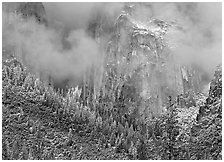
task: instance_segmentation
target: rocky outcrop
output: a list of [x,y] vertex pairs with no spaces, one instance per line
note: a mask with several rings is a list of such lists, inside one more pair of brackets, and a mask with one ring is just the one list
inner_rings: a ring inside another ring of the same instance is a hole
[[[18,18],[17,15],[23,15],[21,16],[25,19],[33,17],[38,23],[43,24],[47,26],[47,21],[45,9],[42,3],[40,2],[4,2],[2,8],[4,16],[4,25],[7,26],[6,24],[11,24],[12,19],[13,21]],[[3,56],[3,60],[13,57],[14,57],[16,51],[15,50],[13,45],[5,45],[3,44],[2,54]],[[4,30],[3,32],[5,32]]]
[[47,25],[47,21],[46,14],[44,6],[41,2],[21,2],[19,5],[18,9],[17,7],[17,12],[22,14],[24,18],[35,17],[36,20],[40,23]]
[[[4,12],[9,13],[22,14],[23,18],[28,18],[33,17],[40,23],[47,25],[47,19],[45,9],[43,3],[39,2],[8,2],[4,2],[2,8]],[[10,19],[10,17],[7,18]]]
[[212,80],[209,92],[209,95],[204,105],[200,107],[199,112],[196,119],[197,120],[194,124],[191,129],[191,141],[190,143],[192,152],[197,159],[197,160],[204,159],[211,159],[218,160],[222,159],[222,79],[221,66],[219,66],[215,73],[214,79]]
[[[132,16],[128,13],[125,12],[119,16],[116,22],[116,25],[114,35],[109,44],[108,51],[107,60],[110,68],[114,68],[117,74],[126,76],[128,78],[128,86],[133,88],[126,88],[121,91],[125,91],[128,89],[132,89],[136,92],[123,92],[129,95],[123,98],[137,98],[135,97],[130,97],[130,94],[134,96],[139,96],[137,100],[141,100],[139,107],[142,107],[139,110],[140,114],[150,114],[153,110],[153,112],[160,113],[158,107],[162,107],[163,102],[162,102],[165,97],[162,92],[166,88],[165,82],[166,76],[164,72],[163,61],[166,60],[167,55],[161,55],[162,51],[165,47],[162,37],[165,33],[169,25],[164,22],[160,22],[160,26],[157,22],[159,20],[153,20],[147,24],[144,25],[132,18]],[[149,108],[145,109],[150,105],[150,110]]]
[[217,68],[216,72],[215,70],[214,79],[212,81],[210,85],[209,96],[207,100],[206,101],[207,104],[211,104],[220,99],[221,99],[222,95],[222,67],[220,64]]
[[201,106],[199,110],[199,114],[197,116],[197,121],[200,121],[202,117],[204,117],[213,114],[217,114],[219,118],[222,118],[222,112],[221,114],[222,108],[222,70],[221,66],[222,65],[218,66],[216,71],[215,72],[214,77],[210,85],[209,95],[207,99],[206,98],[206,103],[202,106]]
[[175,28],[174,24],[156,19],[152,19],[147,22],[142,22],[137,20],[131,15],[135,13],[132,8],[132,12],[124,11],[118,18],[116,22],[114,34],[108,46],[107,56],[107,60],[108,67],[114,69],[119,76],[121,74],[129,78],[128,85],[134,87],[128,89],[135,89],[135,93],[127,92],[128,95],[132,94],[139,97],[140,102],[139,109],[140,114],[145,117],[150,116],[149,114],[160,115],[164,107],[169,106],[176,101],[177,95],[188,93],[187,97],[189,101],[184,102],[184,106],[190,107],[191,106],[195,106],[195,102],[192,96],[194,93],[200,91],[200,83],[201,77],[198,72],[198,68],[184,66],[174,63],[174,58],[164,38],[167,32],[171,28]]

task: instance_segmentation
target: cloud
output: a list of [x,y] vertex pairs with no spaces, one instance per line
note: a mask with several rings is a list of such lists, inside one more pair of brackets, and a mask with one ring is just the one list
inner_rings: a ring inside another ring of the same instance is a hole
[[20,16],[14,15],[13,20],[7,23],[9,14],[3,13],[3,47],[9,45],[14,47],[16,56],[22,60],[33,72],[38,73],[42,72],[51,75],[54,79],[73,78],[71,79],[78,78],[84,73],[86,69],[97,63],[100,54],[98,45],[94,39],[86,34],[86,32],[82,29],[71,31],[67,39],[67,40],[71,47],[70,49],[64,49],[61,43],[61,34],[57,31],[53,29],[48,28],[43,25],[37,23],[34,19],[22,20]]
[[[98,44],[94,37],[90,32],[95,32],[97,26],[89,26],[93,23],[104,25],[105,28],[111,28],[116,18],[121,11],[124,5],[123,3],[43,3],[46,11],[48,25],[47,27],[36,22],[34,16],[24,20],[21,15],[10,12],[6,12],[15,10],[20,7],[20,3],[4,3],[3,12],[3,47],[13,48],[17,57],[21,59],[24,64],[29,67],[30,70],[38,75],[44,75],[47,77],[51,77],[56,82],[64,82],[65,80],[69,80],[75,84],[80,81],[81,81],[86,72],[95,66],[100,67],[103,63],[103,54],[102,47],[99,46],[104,43]],[[102,37],[106,42],[107,33]]]
[[[125,5],[125,3],[44,3],[49,24],[48,27],[37,23],[31,18],[27,20],[20,20],[21,16],[3,12],[2,28],[3,32],[3,47],[8,45],[13,46],[17,50],[16,55],[22,59],[34,71],[47,73],[58,80],[66,78],[81,78],[86,69],[90,68],[95,65],[102,64],[103,52],[102,50],[107,43],[111,29],[117,17]],[[169,22],[175,22],[176,26],[169,29],[164,39],[171,48],[169,48],[178,63],[190,65],[196,64],[212,75],[217,65],[221,63],[222,51],[221,47],[222,19],[221,14],[222,12],[221,3],[133,3],[136,7],[132,17],[142,21],[146,21],[152,18],[157,18]],[[98,44],[89,31],[94,32],[96,27],[93,23],[100,24],[105,32],[101,44]],[[16,8],[17,3],[12,3],[12,8]],[[10,25],[8,22],[11,14]]]
[[50,3],[44,3],[48,19],[51,23],[58,23],[70,28],[82,28],[86,29],[88,26],[90,21],[96,19],[97,16],[101,15],[106,16],[112,20],[109,21],[113,21],[118,15],[121,11],[124,5],[124,3],[104,3],[90,2],[86,3],[80,2],[73,3],[75,2],[62,3],[58,2]]

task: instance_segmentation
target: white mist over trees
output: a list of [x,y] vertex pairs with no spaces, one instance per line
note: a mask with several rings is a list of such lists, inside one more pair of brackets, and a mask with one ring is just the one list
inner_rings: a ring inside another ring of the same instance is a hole
[[[32,18],[21,21],[21,16],[4,12],[3,9],[3,47],[10,45],[17,50],[16,54],[35,72],[46,73],[58,81],[67,79],[72,80],[80,80],[87,69],[91,68],[96,65],[103,67],[107,44],[113,34],[113,29],[116,19],[124,8],[128,5],[134,5],[135,9],[132,14],[132,18],[139,21],[139,24],[147,24],[148,20],[157,18],[175,25],[170,28],[164,38],[171,51],[174,55],[174,59],[178,64],[189,65],[194,64],[202,69],[211,76],[216,66],[221,63],[221,3],[129,3],[44,3],[46,14],[46,18],[48,22],[48,26],[41,25]],[[19,3],[10,3],[10,7],[16,9]],[[8,23],[10,15],[14,18]],[[101,23],[98,30],[99,36],[95,31]],[[96,37],[102,40],[97,41]]]

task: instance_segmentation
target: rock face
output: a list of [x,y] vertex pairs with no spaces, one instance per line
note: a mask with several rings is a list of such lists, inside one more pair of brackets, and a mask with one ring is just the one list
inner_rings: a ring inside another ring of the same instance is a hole
[[40,23],[47,25],[47,22],[45,9],[42,3],[40,2],[21,2],[19,5],[19,6],[17,10],[18,13],[22,13],[23,17],[26,18],[31,17],[35,17],[36,20]]
[[199,114],[197,116],[197,121],[200,121],[202,117],[207,116],[211,114],[218,114],[218,115],[221,119],[222,115],[222,112],[221,114],[222,108],[222,69],[220,64],[215,72],[214,77],[210,85],[209,95],[207,99],[205,105],[201,106],[199,110]]
[[214,79],[212,80],[211,84],[208,98],[206,99],[206,103],[202,106],[200,107],[199,112],[196,119],[197,120],[191,129],[191,133],[193,141],[192,144],[193,152],[195,149],[196,155],[198,160],[203,159],[213,159],[217,160],[222,159],[222,77],[221,66],[219,66],[215,73]]
[[200,91],[200,83],[201,77],[198,73],[198,68],[187,67],[174,63],[174,57],[171,52],[164,39],[164,37],[169,29],[173,27],[172,24],[159,20],[155,19],[143,23],[135,19],[131,12],[124,12],[117,19],[114,35],[108,46],[107,57],[107,62],[110,67],[114,68],[117,74],[121,74],[129,78],[128,85],[135,88],[128,88],[130,89],[134,89],[135,93],[127,92],[128,95],[132,94],[139,97],[138,101],[141,100],[139,106],[139,113],[145,117],[150,116],[150,114],[157,115],[161,113],[164,107],[176,102],[176,95],[188,93],[189,103],[185,101],[184,105],[189,107],[195,105],[192,94]]
[[219,99],[221,99],[222,95],[222,69],[221,64],[219,67],[218,65],[216,72],[215,70],[214,78],[211,83],[210,85],[209,96],[207,100],[208,105],[209,104],[213,103]]
[[12,2],[14,3],[8,2],[4,2],[2,7],[3,11],[7,13],[11,13],[22,14],[23,18],[28,18],[33,17],[40,23],[47,25],[47,21],[46,14],[44,6],[41,2]]
[[[4,2],[3,5],[2,10],[6,13],[10,13],[3,16],[7,19],[7,22],[3,22],[10,24],[11,19],[14,19],[14,16],[17,14],[22,14],[23,18],[25,19],[29,18],[34,17],[36,21],[47,26],[47,22],[45,9],[42,3],[40,2],[12,2],[14,3],[8,2]],[[13,46],[3,46],[2,55],[3,55],[3,59],[5,59],[13,57],[15,52]]]

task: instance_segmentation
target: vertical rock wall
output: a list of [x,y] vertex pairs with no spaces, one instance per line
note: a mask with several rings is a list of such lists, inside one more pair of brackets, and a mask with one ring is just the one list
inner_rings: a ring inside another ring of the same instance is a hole
[[132,16],[124,12],[117,20],[114,35],[110,43],[107,56],[110,64],[116,67],[117,72],[130,77],[131,85],[136,89],[136,93],[132,95],[136,95],[140,98],[139,113],[144,117],[153,116],[161,114],[164,108],[175,101],[178,94],[183,94],[189,91],[192,92],[196,92],[200,91],[199,85],[200,77],[197,73],[197,69],[180,65],[174,62],[174,57],[167,46],[163,38],[167,31],[171,25],[163,21],[157,20],[152,20],[144,24],[133,19]]

